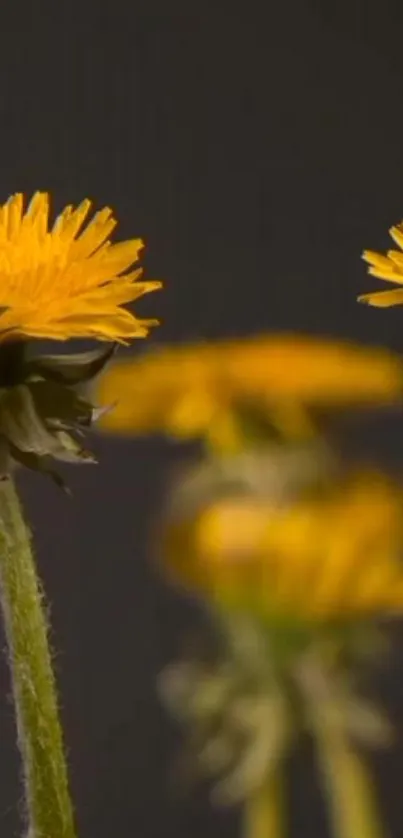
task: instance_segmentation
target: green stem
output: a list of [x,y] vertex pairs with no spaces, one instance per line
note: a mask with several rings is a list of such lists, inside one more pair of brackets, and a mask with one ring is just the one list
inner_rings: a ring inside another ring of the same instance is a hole
[[59,722],[55,682],[48,640],[46,613],[30,544],[30,535],[24,521],[16,491],[11,481],[0,483],[0,596],[9,654],[18,739],[23,765],[26,813],[29,838],[74,838],[75,832],[73,815],[69,792],[61,729]]
[[345,733],[338,726],[321,724],[316,726],[316,739],[321,775],[329,801],[335,838],[384,838],[385,834],[375,800],[375,789],[362,760],[352,749]]
[[243,834],[244,838],[279,838],[283,833],[283,825],[280,782],[277,769],[262,788],[250,799],[245,803],[244,827]]

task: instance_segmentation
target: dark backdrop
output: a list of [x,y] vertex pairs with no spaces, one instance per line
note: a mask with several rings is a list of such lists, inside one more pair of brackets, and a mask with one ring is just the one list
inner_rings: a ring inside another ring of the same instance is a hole
[[[139,308],[164,320],[152,343],[250,333],[267,329],[297,329],[342,336],[403,348],[403,310],[377,311],[356,305],[356,294],[372,287],[359,257],[363,246],[384,249],[389,225],[403,217],[403,4],[397,0],[289,0],[241,3],[156,0],[45,4],[29,1],[3,4],[0,17],[0,200],[17,190],[50,189],[56,209],[90,195],[98,205],[113,205],[120,220],[119,236],[141,235],[147,240],[147,276],[165,279],[165,291],[140,302]],[[101,466],[70,472],[75,499],[68,501],[42,479],[22,474],[20,481],[35,532],[40,568],[51,603],[63,710],[81,838],[153,838],[236,835],[237,815],[210,811],[205,788],[175,799],[169,791],[169,767],[177,746],[177,733],[157,702],[154,683],[157,671],[178,653],[184,632],[203,623],[203,616],[193,604],[180,599],[155,578],[147,556],[146,533],[162,497],[167,473],[182,455],[175,447],[156,441],[127,442],[96,439]],[[18,765],[5,661],[0,668],[0,834],[17,836]],[[297,758],[292,772],[296,835],[325,836],[323,813],[311,775]],[[392,834],[398,838],[403,829],[401,798],[403,754],[398,748],[375,763]],[[353,442],[390,461],[402,459],[402,434],[396,419],[368,425]],[[378,686],[396,718],[403,713],[402,655],[385,673]]]

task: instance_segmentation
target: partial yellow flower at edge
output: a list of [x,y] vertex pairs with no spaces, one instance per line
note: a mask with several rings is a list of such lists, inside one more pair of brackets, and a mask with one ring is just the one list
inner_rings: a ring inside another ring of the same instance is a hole
[[207,433],[218,417],[242,404],[254,406],[271,417],[282,413],[284,418],[288,413],[294,424],[303,423],[303,412],[298,416],[304,406],[328,408],[391,403],[401,398],[403,393],[403,361],[386,350],[366,348],[332,340],[289,334],[275,334],[236,340],[226,340],[163,349],[135,358],[112,363],[98,383],[97,399],[102,404],[116,403],[115,409],[103,417],[100,423],[101,429],[126,434],[166,433],[178,437],[197,437]]
[[160,282],[140,282],[141,270],[128,270],[138,260],[143,243],[140,238],[114,244],[110,244],[109,237],[116,224],[110,208],[106,207],[96,213],[86,227],[82,227],[89,213],[91,202],[85,199],[77,208],[67,206],[49,229],[49,193],[36,192],[24,214],[22,193],[14,194],[0,209],[0,333],[0,341],[9,338],[49,338],[62,341],[72,338],[88,338],[125,343],[133,338],[146,336],[149,328],[159,322],[152,319],[141,320],[122,306],[161,286]]
[[[385,255],[369,250],[363,251],[362,258],[369,264],[368,273],[378,278],[401,285],[403,285],[403,251],[403,221],[389,229],[390,235],[401,250],[399,251],[391,249]],[[384,308],[403,304],[403,288],[395,290],[374,292],[358,296],[358,301],[363,302],[375,307]]]

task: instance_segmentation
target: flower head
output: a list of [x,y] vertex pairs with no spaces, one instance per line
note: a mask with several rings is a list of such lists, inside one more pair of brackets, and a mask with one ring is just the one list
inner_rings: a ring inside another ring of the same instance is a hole
[[111,210],[107,207],[98,212],[83,229],[92,203],[86,199],[76,208],[67,205],[50,229],[48,224],[49,206],[49,194],[36,192],[24,214],[22,194],[15,194],[0,209],[0,339],[29,337],[62,340],[77,337],[125,343],[130,338],[146,336],[149,327],[156,324],[156,320],[139,320],[123,306],[148,292],[160,288],[161,282],[140,282],[141,270],[128,270],[138,259],[143,244],[139,238],[111,245],[109,237],[116,223]]
[[167,527],[166,545],[167,563],[176,578],[219,604],[259,615],[265,619],[303,623],[344,622],[403,611],[403,565],[400,559],[402,540],[402,493],[379,473],[359,473],[332,483],[300,492],[300,498],[288,501],[283,497],[237,491],[212,500],[181,519],[179,514]]
[[403,390],[403,366],[400,360],[385,351],[364,348],[329,340],[292,335],[271,335],[242,340],[231,340],[162,350],[137,358],[112,363],[100,381],[98,395],[99,402],[116,403],[116,408],[103,419],[100,426],[107,430],[129,434],[164,432],[176,437],[194,437],[214,433],[220,426],[230,437],[232,430],[231,417],[237,408],[250,407],[286,426],[287,433],[298,435],[306,432],[305,407],[333,408],[391,402],[401,397]]
[[[368,270],[370,274],[378,278],[386,280],[403,286],[403,244],[403,222],[392,227],[389,231],[392,238],[401,250],[390,249],[385,255],[369,250],[363,251],[363,258],[370,266]],[[359,296],[358,300],[369,304],[376,307],[388,307],[396,305],[403,304],[403,288],[397,290],[374,292]]]

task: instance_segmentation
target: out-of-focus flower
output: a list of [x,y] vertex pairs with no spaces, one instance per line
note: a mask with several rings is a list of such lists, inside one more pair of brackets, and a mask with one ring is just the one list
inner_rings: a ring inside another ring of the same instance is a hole
[[[162,676],[163,693],[174,713],[187,724],[189,750],[199,770],[214,778],[213,793],[221,803],[245,802],[249,835],[253,838],[255,829],[275,825],[273,834],[278,834],[279,800],[276,792],[279,772],[302,731],[314,736],[323,788],[329,798],[336,834],[342,838],[361,835],[365,838],[381,837],[381,824],[362,760],[355,751],[356,744],[376,748],[389,744],[393,735],[386,719],[357,689],[355,666],[369,660],[379,649],[376,621],[379,617],[403,614],[402,491],[382,473],[363,470],[347,473],[314,468],[314,449],[311,464],[296,456],[303,473],[298,485],[286,459],[295,455],[280,446],[266,484],[246,478],[239,463],[239,486],[212,480],[210,501],[196,490],[186,497],[186,481],[166,525],[163,552],[167,569],[176,581],[202,596],[217,620],[221,638],[220,654],[215,662],[197,659],[171,665]],[[276,472],[282,469],[289,476],[281,483]],[[270,473],[270,454],[262,469]],[[258,471],[260,457],[255,453]]]
[[[188,727],[187,749],[194,766],[213,779],[213,797],[217,802],[228,804],[244,801],[252,813],[262,792],[266,796],[285,758],[295,746],[301,733],[308,732],[315,737],[321,757],[326,756],[330,790],[337,795],[333,808],[352,826],[360,816],[363,830],[356,833],[340,831],[340,835],[375,835],[381,833],[364,829],[363,818],[371,818],[367,800],[363,803],[361,796],[359,769],[351,749],[352,743],[373,747],[383,747],[391,743],[392,733],[390,725],[376,707],[355,692],[350,673],[343,668],[328,645],[317,640],[303,650],[294,645],[287,656],[279,655],[278,635],[265,631],[255,623],[237,619],[227,629],[224,650],[215,662],[192,660],[173,664],[165,670],[161,678],[161,694],[172,713]],[[265,814],[267,828],[280,801],[271,798]],[[334,773],[342,761],[346,772],[347,789]]]
[[211,776],[216,780],[213,791],[215,799],[224,803],[231,803],[246,799],[256,791],[289,749],[295,730],[289,703],[274,675],[271,658],[257,633],[240,626],[234,637],[235,646],[229,644],[224,658],[213,663],[207,663],[195,660],[173,664],[164,671],[160,684],[163,698],[173,714],[187,723],[189,735],[188,746],[189,755],[201,772]]
[[207,436],[236,443],[240,417],[244,418],[249,410],[267,418],[289,436],[306,436],[310,427],[309,408],[343,408],[392,402],[402,398],[403,366],[401,360],[384,350],[368,349],[334,341],[294,335],[271,335],[242,340],[231,340],[163,350],[145,355],[139,359],[130,359],[113,363],[100,381],[97,395],[101,403],[116,403],[115,409],[102,419],[99,427],[113,432],[125,434],[165,433],[178,437]]
[[217,604],[257,614],[265,619],[296,623],[344,622],[403,611],[403,564],[400,559],[402,543],[402,492],[379,473],[356,473],[318,490],[303,492],[300,498],[289,501],[283,497],[238,492],[214,499],[180,518],[180,514],[168,524],[165,545],[168,566],[179,581],[205,595]]
[[321,441],[265,443],[227,458],[210,457],[184,475],[173,488],[162,527],[161,550],[165,571],[175,582],[202,597],[216,623],[220,640],[218,654],[213,660],[195,655],[166,669],[161,678],[163,696],[173,712],[186,726],[190,765],[213,779],[213,796],[222,803],[245,803],[247,837],[282,834],[281,800],[278,790],[286,759],[304,732],[314,737],[320,777],[329,802],[335,834],[340,838],[381,838],[382,830],[371,783],[355,746],[378,747],[390,744],[393,732],[383,714],[366,699],[356,682],[357,666],[369,662],[379,651],[384,637],[377,618],[403,614],[402,508],[403,492],[393,480],[376,470],[346,468]]
[[[392,238],[400,249],[399,251],[391,249],[385,255],[369,250],[363,251],[363,258],[370,266],[368,270],[370,274],[378,278],[383,279],[398,285],[403,285],[403,241],[403,221],[390,229],[389,232]],[[403,304],[403,288],[394,290],[375,292],[370,293],[359,296],[358,300],[369,304],[376,307],[388,307],[396,305]]]
[[198,655],[169,667],[162,676],[162,694],[175,715],[187,725],[190,765],[213,779],[213,794],[221,803],[245,803],[247,837],[283,834],[279,783],[287,757],[303,732],[314,737],[321,782],[329,801],[335,834],[340,838],[381,838],[382,829],[369,778],[355,746],[378,747],[391,743],[392,731],[385,717],[362,695],[357,682],[357,665],[369,662],[380,650],[384,636],[377,618],[403,615],[402,507],[403,491],[383,473],[370,469],[346,467],[320,439],[307,442],[265,442],[225,458],[210,456],[181,477],[173,489],[162,526],[161,551],[166,575],[189,591],[201,595],[217,625],[220,640],[218,656],[212,661]]
[[0,340],[25,337],[48,338],[62,341],[75,337],[87,337],[108,341],[127,342],[130,338],[145,337],[149,327],[156,324],[155,320],[140,320],[122,306],[161,286],[161,282],[140,282],[141,270],[129,271],[130,267],[138,260],[143,244],[140,238],[114,244],[110,244],[109,237],[116,223],[108,206],[99,211],[85,228],[81,230],[92,203],[86,199],[75,209],[68,205],[55,221],[52,229],[48,228],[49,194],[37,192],[23,214],[23,195],[19,193],[11,197],[0,209]]
[[[75,209],[68,205],[56,220],[52,228],[48,228],[49,194],[37,192],[24,213],[22,193],[14,195],[0,209],[0,479],[6,478],[14,462],[49,474],[59,483],[63,483],[52,465],[54,460],[73,462],[95,462],[93,455],[86,451],[77,438],[104,412],[94,407],[83,394],[81,387],[100,373],[113,353],[116,343],[127,343],[128,339],[145,336],[156,320],[140,320],[122,306],[159,287],[162,283],[138,281],[142,270],[128,270],[137,259],[143,244],[139,238],[112,245],[108,238],[116,223],[109,208],[103,208],[83,230],[91,204],[87,199]],[[106,349],[68,356],[30,357],[30,338],[50,338],[60,341],[86,337],[109,343]]]

